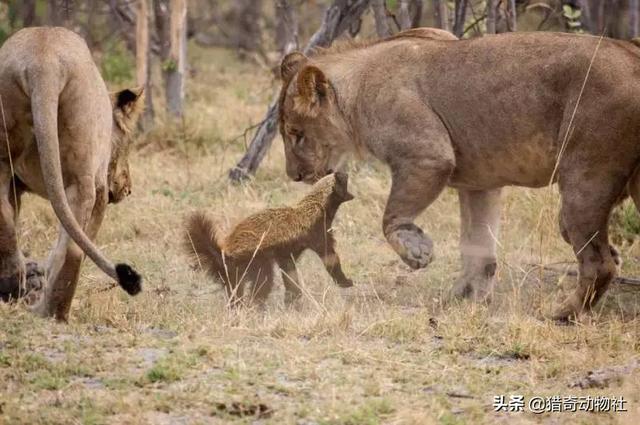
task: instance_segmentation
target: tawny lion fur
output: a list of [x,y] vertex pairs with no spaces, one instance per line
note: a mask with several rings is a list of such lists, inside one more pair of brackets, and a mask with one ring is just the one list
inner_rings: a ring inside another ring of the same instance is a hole
[[210,275],[222,281],[231,305],[236,304],[245,294],[244,286],[249,282],[253,284],[248,300],[264,303],[273,286],[273,264],[280,266],[286,291],[285,302],[289,305],[301,296],[296,270],[296,259],[307,249],[314,251],[320,256],[327,270],[340,287],[350,287],[353,283],[343,273],[338,255],[335,251],[335,241],[331,232],[332,223],[339,206],[352,198],[347,189],[347,176],[341,173],[325,176],[313,187],[312,191],[293,207],[287,207],[268,209],[252,215],[238,223],[226,237],[220,237],[216,224],[203,213],[193,214],[188,220],[185,244],[188,252],[194,254],[196,261],[205,266]]
[[140,277],[130,266],[123,264],[113,265],[92,242],[100,226],[108,202],[119,202],[131,192],[128,158],[131,136],[142,107],[142,89],[125,90],[110,96],[85,42],[76,34],[63,28],[28,28],[18,32],[8,39],[0,49],[0,96],[3,118],[0,124],[0,290],[2,297],[15,296],[27,287],[27,279],[42,274],[27,268],[18,244],[15,227],[22,193],[31,192],[49,200],[61,224],[60,235],[46,265],[46,282],[41,302],[33,308],[40,314],[66,320],[78,279],[81,262],[86,253],[101,269],[132,295],[140,291]]
[[565,320],[593,307],[605,292],[616,273],[617,253],[609,244],[608,223],[611,210],[626,190],[640,207],[640,50],[636,43],[591,36],[543,32],[506,34],[463,40],[427,29],[418,29],[391,38],[359,45],[325,49],[308,57],[298,52],[286,56],[281,65],[283,84],[280,99],[280,130],[284,140],[287,174],[294,180],[312,183],[329,171],[339,170],[346,154],[365,153],[389,165],[393,181],[383,220],[383,232],[391,246],[411,268],[425,268],[433,258],[431,239],[414,223],[416,217],[436,199],[446,185],[458,189],[461,208],[461,235],[462,273],[453,290],[453,295],[483,301],[491,296],[496,274],[496,245],[499,240],[500,192],[503,186],[543,187],[558,182],[561,195],[560,229],[563,237],[573,248],[580,266],[579,286],[556,310],[552,317]]

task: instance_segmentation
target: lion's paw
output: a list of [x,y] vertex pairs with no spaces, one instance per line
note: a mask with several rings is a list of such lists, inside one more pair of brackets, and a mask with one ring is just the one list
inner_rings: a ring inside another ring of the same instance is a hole
[[8,256],[4,258],[0,258],[0,300],[5,301],[16,300],[23,294],[24,290],[22,287],[23,281],[25,274],[25,267],[21,257],[19,256]]
[[32,291],[40,291],[44,289],[46,282],[44,269],[35,261],[31,260],[26,263],[26,292],[28,293]]
[[347,278],[345,279],[336,281],[337,285],[342,288],[349,288],[354,286],[353,282],[351,279]]
[[390,243],[404,262],[413,269],[418,269],[426,267],[432,262],[434,257],[433,252],[433,242],[420,228],[414,225],[408,225],[396,230],[390,234],[389,239]]

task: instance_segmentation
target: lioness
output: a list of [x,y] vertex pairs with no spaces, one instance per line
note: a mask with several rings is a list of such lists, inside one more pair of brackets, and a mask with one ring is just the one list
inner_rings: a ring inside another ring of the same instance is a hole
[[88,255],[100,269],[117,281],[129,293],[134,295],[140,291],[140,276],[128,265],[111,263],[92,242],[103,219],[107,202],[119,202],[130,193],[128,158],[131,131],[134,127],[140,110],[140,91],[123,90],[111,99],[87,46],[81,37],[64,28],[28,28],[15,33],[0,49],[0,96],[3,120],[0,124],[0,287],[11,293],[25,284],[25,266],[23,256],[18,247],[15,224],[19,210],[21,193],[28,191],[50,200],[52,207],[61,224],[59,237],[46,265],[47,280],[42,301],[35,309],[43,315],[66,321],[77,282],[83,254]]
[[552,315],[557,319],[566,319],[594,306],[616,274],[616,255],[608,240],[608,218],[613,207],[627,187],[639,207],[638,172],[640,161],[640,49],[631,43],[589,36],[539,32],[515,33],[464,40],[427,40],[409,34],[350,49],[329,49],[309,57],[297,52],[286,56],[281,66],[282,78],[280,131],[284,139],[287,173],[293,180],[311,182],[339,167],[346,152],[365,151],[389,165],[392,175],[392,186],[383,219],[383,231],[390,245],[411,268],[427,267],[432,258],[432,242],[413,221],[448,185],[459,190],[462,220],[461,243],[463,273],[453,289],[456,295],[482,300],[491,292],[495,275],[501,187],[508,185],[539,187],[558,182],[562,200],[560,227],[563,238],[572,245],[579,263],[579,287]]

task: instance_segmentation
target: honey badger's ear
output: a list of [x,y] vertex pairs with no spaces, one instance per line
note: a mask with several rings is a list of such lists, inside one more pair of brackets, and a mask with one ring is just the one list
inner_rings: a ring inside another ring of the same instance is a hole
[[301,67],[308,59],[303,53],[299,52],[293,52],[288,54],[284,57],[280,67],[281,80],[285,81],[289,81]]
[[329,89],[329,83],[324,73],[318,67],[312,66],[306,66],[298,73],[297,82],[298,95],[294,101],[297,112],[304,115],[313,116],[317,115],[320,104],[327,96]]
[[144,108],[144,86],[123,90],[122,91],[110,94],[113,108],[113,115],[116,123],[124,132],[129,133],[133,130],[141,113]]

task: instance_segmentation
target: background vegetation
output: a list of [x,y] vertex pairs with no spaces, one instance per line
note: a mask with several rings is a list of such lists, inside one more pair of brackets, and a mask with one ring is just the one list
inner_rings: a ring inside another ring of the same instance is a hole
[[[637,424],[640,420],[640,293],[631,286],[614,285],[594,314],[567,328],[544,319],[556,303],[572,290],[576,279],[564,272],[575,268],[573,253],[558,235],[556,189],[506,188],[499,251],[498,289],[493,303],[446,302],[446,294],[459,271],[457,195],[448,189],[418,221],[435,240],[437,260],[425,270],[409,271],[385,242],[380,223],[389,185],[388,171],[376,163],[351,165],[350,183],[356,198],[339,212],[335,232],[346,273],[357,283],[353,289],[338,290],[314,256],[304,257],[298,267],[306,296],[300,310],[284,310],[281,287],[272,296],[267,311],[227,311],[221,289],[185,257],[181,244],[183,218],[191,211],[204,208],[228,226],[251,211],[296,201],[309,189],[285,178],[282,146],[277,138],[254,177],[239,185],[229,184],[228,174],[253,139],[252,127],[261,123],[279,83],[274,70],[285,47],[278,37],[277,1],[188,1],[187,50],[183,109],[177,117],[165,109],[165,72],[172,67],[162,52],[155,5],[170,7],[170,2],[155,0],[149,10],[151,78],[143,82],[151,88],[154,116],[148,116],[132,159],[133,195],[124,203],[110,207],[97,242],[111,258],[132,261],[145,276],[145,291],[134,299],[110,288],[110,281],[87,260],[84,265],[69,324],[59,324],[33,317],[20,305],[0,304],[0,424],[187,424],[198,423],[351,424],[532,424],[536,423]],[[136,1],[0,1],[0,36],[4,37],[26,25],[58,23],[83,34],[112,89],[136,84]],[[583,1],[497,2],[496,32],[507,31],[511,5],[515,5],[517,30],[585,31],[625,38],[632,37],[632,1]],[[628,413],[494,413],[493,397],[500,394],[534,396],[625,396]],[[58,224],[47,202],[27,196],[20,221],[20,243],[37,258],[44,258],[55,239]],[[623,258],[622,275],[639,277],[638,212],[625,202],[614,215],[615,238]],[[330,1],[292,0],[300,48],[318,29]],[[467,38],[486,33],[486,2],[467,1],[462,28]],[[370,4],[341,37],[375,37],[378,31]],[[423,25],[443,25],[437,2],[424,0],[419,22]],[[400,1],[386,1],[388,30],[395,32]],[[461,2],[444,2],[447,28],[453,28]],[[556,268],[557,272],[540,269],[541,264]],[[591,6],[586,20],[584,4]]]

